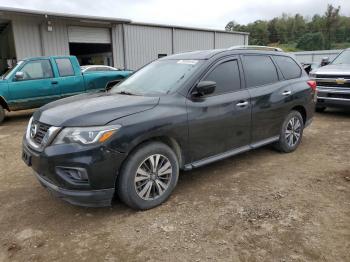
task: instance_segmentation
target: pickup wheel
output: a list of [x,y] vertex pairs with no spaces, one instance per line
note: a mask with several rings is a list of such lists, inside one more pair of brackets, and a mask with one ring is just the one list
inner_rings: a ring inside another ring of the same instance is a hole
[[150,142],[142,145],[132,152],[124,164],[119,175],[116,189],[120,198],[125,204],[134,209],[145,210],[155,207],[166,201],[174,189],[178,181],[179,169],[178,159],[172,149],[163,143],[157,142]]
[[1,104],[0,106],[0,124],[4,121],[5,117],[5,110]]
[[297,111],[292,110],[287,116],[284,121],[280,132],[280,136],[279,141],[275,144],[275,148],[282,152],[287,153],[293,152],[296,149],[300,143],[302,138],[304,126],[302,115]]

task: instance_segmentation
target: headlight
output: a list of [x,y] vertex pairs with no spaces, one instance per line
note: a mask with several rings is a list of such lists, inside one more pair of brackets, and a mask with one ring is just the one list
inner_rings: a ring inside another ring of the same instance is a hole
[[309,77],[313,79],[316,78],[316,74],[315,73],[311,73],[310,72]]
[[108,140],[121,126],[119,125],[115,125],[111,126],[89,127],[64,128],[58,135],[52,144],[58,145],[56,144],[78,143],[84,145],[90,145],[95,144],[102,143]]

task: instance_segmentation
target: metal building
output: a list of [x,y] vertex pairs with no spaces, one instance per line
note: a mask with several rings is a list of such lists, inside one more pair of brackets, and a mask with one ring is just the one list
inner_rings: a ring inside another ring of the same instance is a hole
[[112,65],[119,68],[136,69],[151,61],[163,56],[186,51],[205,49],[224,48],[235,45],[248,45],[248,33],[240,32],[228,32],[216,30],[143,23],[135,23],[130,20],[102,17],[76,15],[0,7],[0,73],[10,64],[25,57],[59,55],[76,55],[81,64],[101,64]]

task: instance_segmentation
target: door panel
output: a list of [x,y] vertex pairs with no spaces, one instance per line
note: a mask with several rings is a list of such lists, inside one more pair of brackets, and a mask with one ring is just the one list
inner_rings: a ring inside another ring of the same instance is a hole
[[39,60],[35,60],[27,62],[17,71],[23,72],[24,76],[22,80],[11,79],[9,82],[10,103],[12,108],[21,109],[32,108],[41,106],[59,97],[59,90],[54,87],[53,83],[54,75],[52,69],[51,63],[46,59]]
[[246,55],[242,56],[242,61],[246,80],[246,84],[250,94],[252,106],[252,143],[254,143],[279,135],[280,129],[286,115],[290,107],[292,100],[292,95],[293,91],[287,81],[283,81],[282,76],[269,55],[253,55]]
[[[251,113],[249,93],[246,89],[240,91],[204,98],[201,100],[188,100],[187,104],[189,124],[189,136],[191,156],[193,157],[192,161],[198,160],[249,144],[250,140],[250,135]],[[236,105],[243,102],[247,102],[247,105],[243,106]]]
[[250,94],[251,98],[252,108],[252,143],[258,142],[264,139],[279,135],[281,126],[292,104],[292,95],[283,95],[287,92],[293,92],[292,87],[285,82],[278,82],[273,84],[261,87],[253,88],[249,89]]

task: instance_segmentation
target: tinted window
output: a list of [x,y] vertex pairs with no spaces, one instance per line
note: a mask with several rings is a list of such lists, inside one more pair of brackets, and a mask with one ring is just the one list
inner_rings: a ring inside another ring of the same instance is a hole
[[73,76],[74,74],[74,72],[70,59],[66,58],[58,59],[56,59],[57,67],[58,65],[59,74],[61,77],[68,76]]
[[220,94],[235,91],[240,89],[240,78],[238,65],[237,61],[229,61],[218,65],[206,76],[204,80],[208,81],[212,81],[216,82],[217,86],[215,90],[214,94]]
[[48,60],[36,60],[38,61],[33,61],[26,63],[20,71],[24,73],[24,77],[23,80],[39,79],[46,78],[51,78],[53,77],[53,73],[50,61]]
[[250,55],[248,56],[244,56],[243,58],[244,70],[248,87],[260,86],[276,82],[278,81],[278,77],[277,72],[275,66],[269,56],[264,56]]
[[301,69],[300,68],[297,64],[292,58],[284,56],[274,56],[274,60],[275,60],[285,79],[292,79],[300,77],[301,73]]

